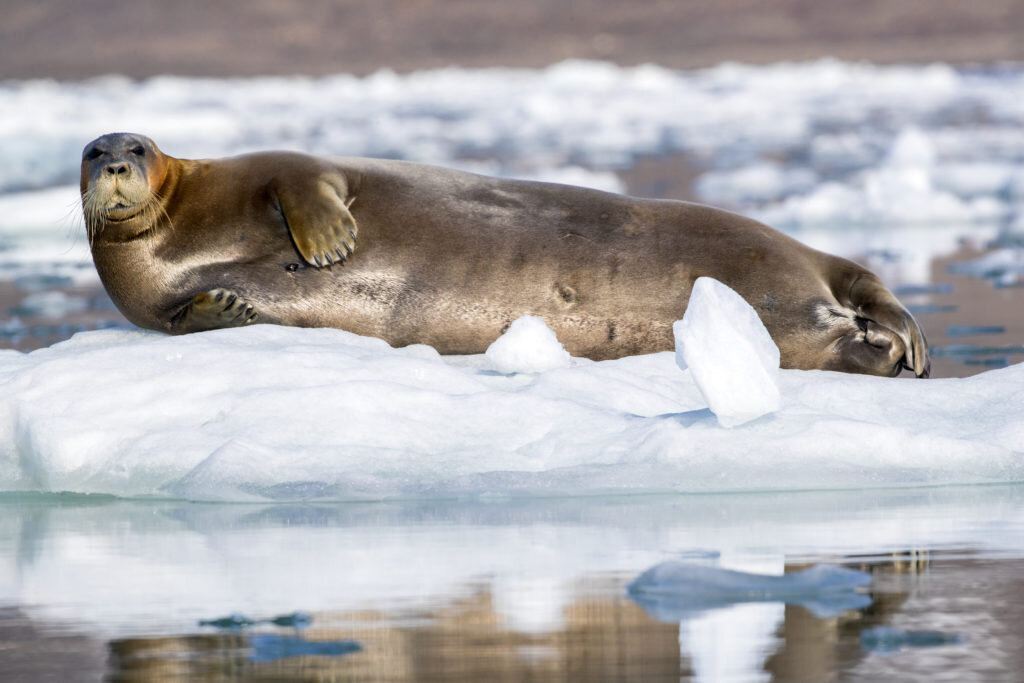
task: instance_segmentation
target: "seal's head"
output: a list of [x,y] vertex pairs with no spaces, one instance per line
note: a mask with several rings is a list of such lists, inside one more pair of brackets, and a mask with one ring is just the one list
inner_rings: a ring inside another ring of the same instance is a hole
[[119,224],[129,226],[139,222],[137,227],[150,226],[160,210],[159,191],[165,180],[168,168],[167,159],[152,140],[142,135],[126,133],[112,133],[100,137],[87,144],[83,151],[81,170],[81,188],[83,211],[91,244],[107,226]]

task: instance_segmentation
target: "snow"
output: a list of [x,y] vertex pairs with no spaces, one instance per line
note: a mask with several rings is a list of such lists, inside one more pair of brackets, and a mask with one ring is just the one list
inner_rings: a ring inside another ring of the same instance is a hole
[[485,353],[495,370],[502,374],[525,373],[539,373],[570,365],[571,357],[552,330],[539,317],[526,315],[519,318],[513,322],[505,333],[489,346]]
[[709,277],[701,277],[695,281],[684,317],[674,325],[676,362],[682,370],[690,370],[694,383],[723,427],[736,427],[780,408],[780,395],[777,380],[781,354],[754,309],[729,287]]

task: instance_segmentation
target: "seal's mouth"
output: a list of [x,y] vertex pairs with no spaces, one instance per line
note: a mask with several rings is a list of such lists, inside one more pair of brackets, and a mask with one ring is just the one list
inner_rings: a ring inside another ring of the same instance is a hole
[[91,246],[106,227],[119,226],[123,230],[131,230],[136,223],[145,222],[148,216],[152,217],[160,208],[154,204],[154,198],[145,184],[130,184],[126,187],[110,187],[101,182],[86,188],[82,195],[82,206],[89,239]]
[[125,204],[123,201],[119,201],[110,206],[106,207],[103,213],[103,217],[106,222],[117,223],[128,221],[138,215],[142,207],[138,205]]

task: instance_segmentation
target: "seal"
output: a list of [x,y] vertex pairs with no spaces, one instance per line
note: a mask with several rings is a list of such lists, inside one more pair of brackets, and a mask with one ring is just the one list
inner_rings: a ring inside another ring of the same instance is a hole
[[146,136],[114,132],[90,142],[83,151],[81,183],[83,208],[94,262],[105,288],[126,318],[138,326],[176,334],[263,322],[306,327],[332,327],[381,338],[396,346],[423,342],[446,354],[481,353],[521,314],[542,316],[571,354],[599,360],[673,349],[672,323],[683,316],[694,280],[708,275],[730,286],[755,308],[780,350],[782,366],[894,376],[906,367],[922,378],[929,373],[928,346],[915,319],[871,272],[850,261],[816,251],[754,220],[723,210],[684,201],[642,199],[564,185],[493,178],[410,162],[355,158],[328,159],[291,152],[266,152],[209,161],[168,157]]

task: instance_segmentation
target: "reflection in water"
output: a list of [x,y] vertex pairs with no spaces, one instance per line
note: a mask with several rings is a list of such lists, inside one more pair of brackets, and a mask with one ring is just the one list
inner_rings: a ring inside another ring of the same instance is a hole
[[[494,596],[482,585],[471,595],[401,619],[382,612],[323,613],[302,637],[263,632],[116,639],[110,643],[111,680],[149,680],[160,677],[205,680],[226,677],[290,680],[327,677],[348,680],[430,681],[527,680],[589,681],[728,680],[826,680],[834,671],[852,668],[872,651],[891,652],[903,647],[961,645],[963,636],[941,638],[933,632],[905,631],[882,625],[895,615],[914,588],[908,584],[900,592],[882,594],[874,605],[868,595],[855,607],[823,617],[802,606],[778,601],[748,602],[743,598],[679,612],[674,620],[661,613],[652,618],[619,591],[621,580],[609,578],[581,579],[579,596],[563,610],[561,627],[545,633],[525,633],[512,629],[495,609]],[[899,559],[859,565],[875,574],[906,573]]]
[[820,564],[804,570],[789,572],[780,576],[743,572],[669,560],[644,572],[627,587],[630,597],[654,617],[662,621],[681,621],[698,612],[739,603],[771,602],[801,605],[819,617],[835,616],[851,609],[861,608],[870,604],[870,598],[857,591],[871,581],[870,575],[860,571],[837,566]]
[[291,627],[298,629],[307,628],[312,622],[312,617],[304,612],[297,612],[290,614],[282,615],[267,619],[252,619],[240,614],[235,614],[225,617],[208,620],[200,620],[198,625],[230,630],[239,630],[262,624],[268,624]]
[[[495,610],[493,596],[483,587],[469,596],[402,619],[373,611],[317,615],[314,625],[301,639],[264,633],[249,636],[213,634],[157,638],[125,638],[110,643],[113,680],[146,680],[163,676],[199,681],[228,675],[249,679],[280,679],[333,678],[357,681],[607,680],[671,680],[679,677],[678,625],[653,622],[625,598],[610,596],[582,598],[564,610],[565,624],[557,631],[539,634],[525,634],[509,629]],[[278,655],[283,642],[293,650],[275,658],[264,657],[268,651]]]
[[884,626],[879,626],[862,631],[860,637],[861,645],[865,650],[881,652],[894,652],[904,648],[927,647],[935,647],[952,644],[961,644],[966,642],[966,637],[962,634],[928,630],[907,630]]
[[[1016,635],[1024,626],[1019,578],[1024,554],[1024,490],[1016,486],[839,493],[575,499],[467,503],[423,502],[346,505],[206,505],[50,496],[0,496],[0,602],[0,666],[29,680],[89,671],[116,680],[448,680],[778,680],[891,680],[904,673],[997,679],[1022,664]],[[654,565],[680,557],[715,576],[799,574],[821,561],[871,579],[857,603],[809,610],[797,594],[773,601],[732,591],[655,619],[627,595],[626,585]],[[63,659],[38,656],[53,647],[67,652]]]
[[306,656],[329,657],[339,657],[362,651],[361,645],[353,640],[317,641],[295,636],[283,636],[274,634],[260,633],[252,635],[247,638],[247,643],[251,651],[250,660],[257,662],[271,662],[283,659]]

